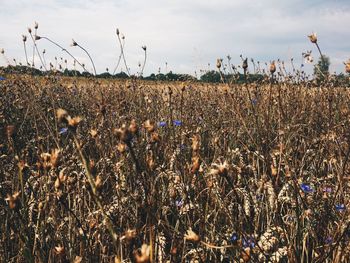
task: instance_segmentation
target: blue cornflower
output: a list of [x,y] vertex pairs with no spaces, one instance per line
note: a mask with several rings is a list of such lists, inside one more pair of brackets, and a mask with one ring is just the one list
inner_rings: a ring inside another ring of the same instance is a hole
[[5,78],[0,76],[0,80],[7,80]]
[[61,135],[67,132],[68,130],[68,128],[61,128],[59,132],[60,136]]
[[181,126],[182,125],[182,121],[178,120],[174,120],[173,123],[175,126]]
[[251,247],[249,248],[254,248],[255,246],[255,242],[253,237],[243,237],[242,244],[244,248]]
[[341,212],[345,210],[346,208],[344,204],[336,204],[335,207],[337,211]]
[[327,193],[331,193],[332,192],[332,188],[330,187],[326,187],[322,190]]
[[168,124],[164,121],[160,121],[158,124],[159,127],[164,127]]
[[255,98],[251,100],[251,103],[254,105],[256,105],[258,101],[256,98]]
[[325,239],[325,243],[328,244],[332,243],[333,242],[333,238],[329,236]]
[[314,192],[314,190],[310,185],[303,183],[302,183],[300,187],[301,187],[302,191],[306,193],[310,193]]
[[235,242],[238,240],[238,235],[235,233],[233,233],[230,239],[230,241],[234,243]]
[[183,201],[181,198],[180,200],[176,200],[175,203],[175,204],[177,207],[181,207],[183,205]]

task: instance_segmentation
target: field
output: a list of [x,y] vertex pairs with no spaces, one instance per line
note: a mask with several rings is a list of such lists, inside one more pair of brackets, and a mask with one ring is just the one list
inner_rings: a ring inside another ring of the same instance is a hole
[[265,81],[242,85],[210,84],[195,82],[154,82],[135,79],[122,81],[51,76],[42,77],[8,74],[0,83],[0,248],[1,262],[262,262],[350,262],[350,216],[349,212],[350,146],[350,90],[325,83],[315,88],[303,82],[296,84],[286,82],[276,83]]

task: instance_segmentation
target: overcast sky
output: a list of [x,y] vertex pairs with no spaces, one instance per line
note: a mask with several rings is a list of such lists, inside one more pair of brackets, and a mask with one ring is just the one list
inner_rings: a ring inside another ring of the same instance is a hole
[[[69,47],[72,38],[88,50],[96,63],[98,72],[104,72],[106,67],[113,70],[120,52],[115,33],[117,26],[126,38],[125,54],[132,73],[138,71],[138,63],[143,61],[143,45],[147,45],[148,61],[144,73],[157,72],[159,67],[164,74],[166,69],[165,65],[167,61],[167,70],[179,73],[199,73],[201,69],[208,69],[208,62],[213,70],[217,58],[231,56],[233,64],[241,63],[239,55],[266,62],[280,58],[287,61],[293,57],[297,64],[302,63],[301,53],[307,50],[312,50],[316,60],[318,56],[317,49],[307,40],[307,35],[313,31],[317,33],[322,51],[331,58],[331,71],[344,72],[344,67],[342,63],[350,58],[350,0],[291,0],[287,1],[275,0],[248,1],[244,0],[137,0],[103,0],[97,1],[81,0],[0,0],[0,48],[5,48],[5,55],[10,59],[15,58],[19,61],[25,61],[21,34],[27,34],[27,27],[33,27],[35,20],[39,23],[38,35],[46,36],[60,43],[86,64],[88,69],[92,68],[83,52],[76,47]],[[39,50],[46,49],[46,61],[54,61],[54,56],[68,58],[64,53],[44,40],[39,40],[38,45]],[[5,65],[5,60],[1,56],[0,65]],[[29,57],[32,57],[32,49],[28,48]]]

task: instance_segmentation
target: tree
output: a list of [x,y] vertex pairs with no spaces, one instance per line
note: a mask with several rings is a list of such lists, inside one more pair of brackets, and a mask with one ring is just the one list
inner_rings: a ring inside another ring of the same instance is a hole
[[209,71],[205,73],[205,74],[200,77],[200,80],[204,82],[214,83],[218,83],[222,80],[221,79],[219,72],[212,70],[213,71]]
[[328,78],[329,73],[330,61],[329,57],[322,55],[319,59],[317,63],[314,67],[314,75],[317,82],[323,81]]

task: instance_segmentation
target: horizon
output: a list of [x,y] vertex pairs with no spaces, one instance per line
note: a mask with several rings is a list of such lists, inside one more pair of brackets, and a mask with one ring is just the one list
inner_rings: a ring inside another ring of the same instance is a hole
[[[89,51],[96,65],[98,74],[105,72],[107,67],[111,73],[116,65],[121,50],[117,42],[116,27],[126,37],[125,54],[132,75],[137,73],[139,63],[143,63],[143,54],[142,46],[147,46],[147,60],[143,76],[160,72],[164,74],[170,71],[180,74],[200,75],[201,70],[216,70],[216,59],[231,55],[233,65],[241,65],[241,55],[264,63],[279,59],[286,62],[287,70],[290,64],[289,62],[292,57],[296,65],[305,64],[305,71],[312,73],[313,65],[304,63],[302,53],[312,49],[315,64],[319,57],[317,50],[306,36],[313,32],[317,32],[321,49],[331,60],[330,72],[342,73],[345,69],[343,63],[349,59],[348,43],[350,39],[344,28],[350,17],[350,2],[342,0],[334,1],[315,0],[306,2],[297,0],[281,3],[276,0],[270,0],[263,3],[247,3],[241,0],[237,1],[220,0],[214,3],[196,0],[189,3],[184,1],[163,1],[159,3],[153,0],[146,3],[141,1],[118,1],[106,0],[96,3],[92,1],[40,0],[26,1],[20,0],[15,2],[3,2],[0,12],[3,22],[3,36],[0,40],[0,49],[4,48],[5,54],[10,61],[15,58],[17,62],[25,63],[22,34],[28,35],[27,45],[28,59],[32,60],[33,53],[27,27],[34,29],[34,22],[39,22],[38,35],[48,37],[69,50],[90,71],[92,67],[88,57],[76,47],[69,47],[73,39]],[[45,48],[47,64],[55,61],[54,57],[68,59],[69,57],[59,49],[45,40],[39,40],[37,44],[40,52]],[[36,55],[35,66],[40,67],[40,61]],[[1,57],[0,66],[6,66],[6,61]],[[122,63],[117,72],[126,71]],[[68,68],[72,69],[72,61],[68,60]]]

